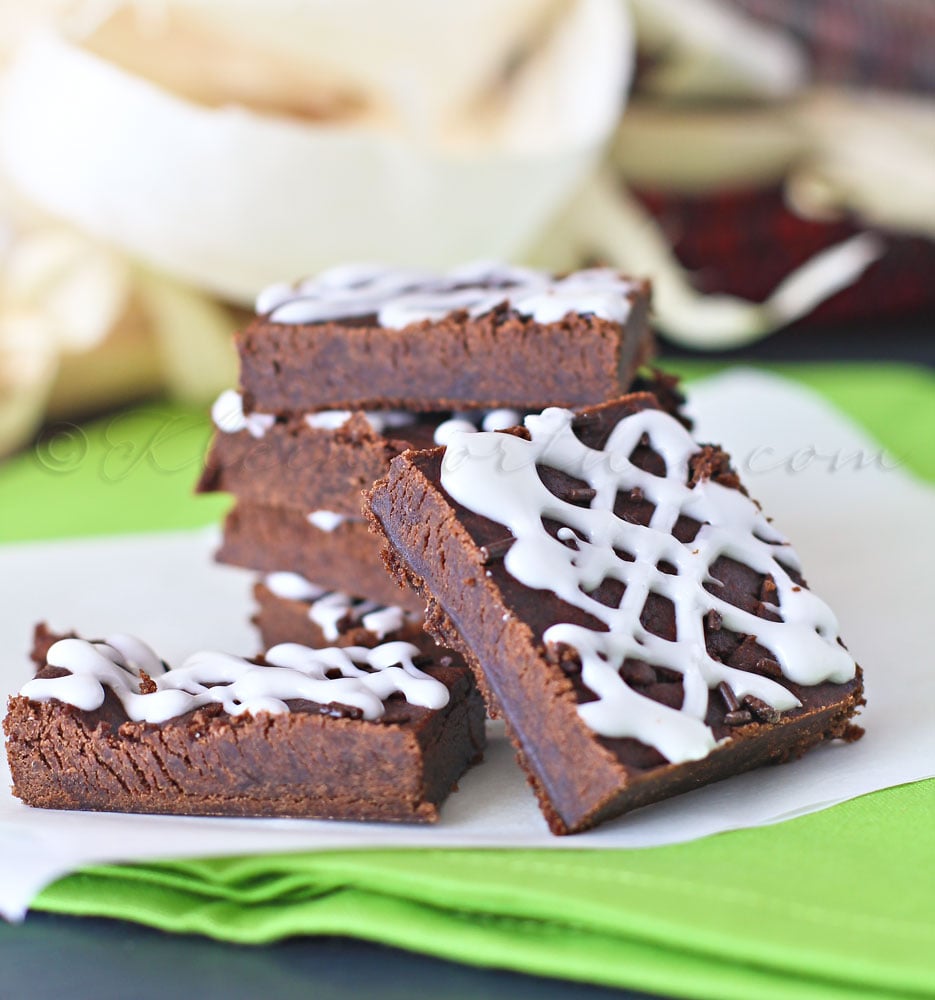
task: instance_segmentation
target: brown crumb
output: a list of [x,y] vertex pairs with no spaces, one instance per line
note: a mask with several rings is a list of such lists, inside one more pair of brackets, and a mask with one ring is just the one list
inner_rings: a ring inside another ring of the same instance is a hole
[[146,672],[141,670],[140,673],[140,682],[139,686],[140,694],[154,694],[157,690],[157,686],[154,680]]

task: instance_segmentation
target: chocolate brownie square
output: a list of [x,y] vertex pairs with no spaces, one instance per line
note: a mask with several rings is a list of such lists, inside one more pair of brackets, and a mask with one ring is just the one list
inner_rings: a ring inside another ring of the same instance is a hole
[[351,518],[336,516],[325,521],[320,519],[321,512],[312,512],[311,516],[297,509],[266,507],[248,503],[238,503],[228,514],[224,524],[222,544],[215,557],[219,562],[268,573],[282,571],[293,572],[329,589],[356,595],[364,595],[385,605],[398,605],[410,611],[421,613],[425,606],[413,593],[401,588],[387,572],[381,557],[379,541],[370,533],[364,517]]
[[650,358],[654,346],[648,320],[650,293],[648,283],[599,267],[559,277],[526,268],[484,264],[465,267],[443,274],[386,267],[354,265],[334,268],[296,286],[278,285],[266,289],[257,300],[257,319],[237,336],[245,408],[249,412],[283,414],[335,408],[434,411],[508,407],[533,411],[552,404],[583,406],[616,397],[629,387],[640,365]]
[[393,457],[410,448],[427,448],[443,442],[451,428],[502,429],[520,424],[523,414],[511,409],[423,414],[404,411],[329,410],[299,415],[244,414],[241,394],[227,389],[217,400],[211,410],[217,430],[196,492],[230,492],[245,502],[266,507],[292,508],[360,519],[362,492],[385,473]]
[[465,770],[481,758],[484,745],[484,708],[470,672],[455,656],[442,654],[432,662],[410,643],[394,642],[367,649],[359,647],[316,649],[283,643],[255,661],[216,652],[198,653],[171,671],[140,640],[122,634],[91,642],[72,636],[60,637],[39,626],[35,646],[36,676],[9,702],[4,724],[14,794],[29,805],[50,808],[192,815],[323,818],[349,820],[431,822]]
[[850,720],[862,701],[862,673],[840,640],[834,613],[803,581],[797,555],[747,494],[723,450],[699,443],[648,394],[636,394],[577,413],[555,407],[527,420],[522,431],[454,436],[446,448],[404,453],[368,495],[373,523],[386,536],[388,566],[429,602],[427,626],[439,640],[464,652],[500,705],[512,738],[553,833],[573,833],[643,805],[767,763],[788,760],[824,740],[859,736]]

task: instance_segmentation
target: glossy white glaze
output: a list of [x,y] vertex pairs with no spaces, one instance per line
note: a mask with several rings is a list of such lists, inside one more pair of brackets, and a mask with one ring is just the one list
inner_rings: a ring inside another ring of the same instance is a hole
[[[689,459],[700,447],[678,421],[660,410],[645,410],[619,421],[603,450],[588,449],[574,433],[572,412],[554,407],[524,420],[531,440],[501,434],[455,432],[450,436],[441,476],[443,488],[462,505],[505,526],[516,539],[504,557],[506,571],[528,587],[549,590],[606,626],[606,632],[570,623],[555,623],[544,635],[545,642],[569,644],[582,658],[582,681],[598,698],[578,707],[583,721],[606,737],[633,737],[657,749],[672,762],[704,758],[716,744],[705,721],[709,690],[726,681],[739,699],[751,694],[782,712],[800,704],[790,689],[769,678],[727,666],[708,655],[703,632],[703,616],[715,610],[728,630],[752,636],[774,655],[787,679],[804,685],[851,680],[856,671],[854,660],[838,642],[838,622],[829,607],[810,591],[797,585],[786,568],[799,569],[797,556],[749,497],[706,479],[690,489]],[[706,590],[711,565],[723,554],[775,579],[780,622],[768,621],[734,606]],[[628,657],[682,673],[684,698],[680,711],[655,702],[627,685],[618,671]],[[557,498],[542,482],[536,466],[550,466],[589,484],[596,494],[587,507]],[[646,631],[639,618],[650,592],[666,597],[674,605],[677,635],[673,642]],[[616,495],[637,488],[656,507],[649,526],[630,523],[613,514]],[[629,458],[644,435],[665,462],[666,475],[657,477],[635,466]],[[618,607],[608,607],[588,595],[608,577],[622,582],[626,589]],[[671,534],[678,517],[683,514],[703,524],[694,540],[684,545]],[[545,517],[565,525],[554,538],[542,524]],[[663,573],[658,567],[664,561],[676,567],[677,575]],[[632,563],[618,557],[617,550],[634,556]]]

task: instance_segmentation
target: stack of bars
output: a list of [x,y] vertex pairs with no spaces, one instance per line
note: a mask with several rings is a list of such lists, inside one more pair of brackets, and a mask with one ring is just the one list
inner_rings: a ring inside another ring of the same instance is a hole
[[552,832],[576,833],[632,809],[755,767],[793,758],[825,740],[859,737],[851,719],[863,700],[861,671],[840,640],[835,614],[806,584],[797,555],[744,489],[725,451],[692,438],[672,379],[638,374],[652,354],[647,285],[602,268],[558,278],[528,269],[476,265],[443,275],[363,266],[335,268],[297,286],[275,285],[260,296],[257,319],[240,334],[241,391],[222,394],[214,410],[218,430],[200,489],[231,491],[238,500],[226,522],[219,560],[257,570],[258,625],[267,651],[253,660],[202,651],[172,671],[136,639],[118,634],[97,642],[37,631],[35,676],[11,702],[5,725],[15,793],[33,805],[171,812],[432,821],[447,794],[484,749],[484,710],[501,717]]
[[217,431],[198,490],[231,492],[238,501],[226,519],[218,561],[258,571],[255,622],[267,647],[286,641],[314,646],[371,646],[400,639],[435,650],[435,643],[422,630],[426,603],[412,591],[402,589],[384,569],[379,539],[369,531],[362,507],[363,492],[387,472],[391,459],[405,451],[443,445],[456,430],[502,430],[520,424],[525,414],[551,406],[581,406],[615,398],[629,388],[651,386],[670,409],[682,402],[673,381],[657,373],[640,378],[637,371],[652,357],[648,285],[601,268],[558,279],[525,268],[480,265],[442,275],[374,267],[337,267],[297,286],[273,285],[258,297],[257,319],[238,336],[242,386],[221,394],[212,411]]
[[471,668],[491,717],[501,716],[552,832],[575,833],[645,804],[769,762],[787,761],[824,740],[859,736],[850,720],[862,700],[861,672],[840,642],[833,612],[807,589],[795,554],[747,495],[723,450],[693,440],[674,381],[644,368],[653,353],[647,284],[601,267],[558,277],[523,268],[476,264],[443,275],[371,266],[339,267],[295,286],[275,285],[259,296],[257,319],[240,334],[241,392],[222,395],[214,410],[218,431],[200,489],[230,491],[239,501],[227,518],[219,561],[259,570],[257,624],[267,645],[292,640],[313,646],[411,640],[424,654],[453,658]]

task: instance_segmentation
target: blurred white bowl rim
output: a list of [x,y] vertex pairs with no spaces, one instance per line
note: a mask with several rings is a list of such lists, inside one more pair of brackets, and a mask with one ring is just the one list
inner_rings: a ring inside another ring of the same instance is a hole
[[[416,136],[390,124],[300,120],[235,106],[214,106],[189,100],[56,34],[42,33],[22,47],[5,75],[0,113],[0,163],[19,192],[44,211],[173,277],[236,302],[248,303],[268,282],[299,277],[343,260],[379,259],[392,263],[446,267],[475,258],[515,258],[522,255],[595,167],[620,117],[633,65],[632,32],[620,0],[575,0],[562,8],[512,73],[499,82],[495,102],[487,94],[486,114]],[[427,31],[443,19],[427,19]]]

